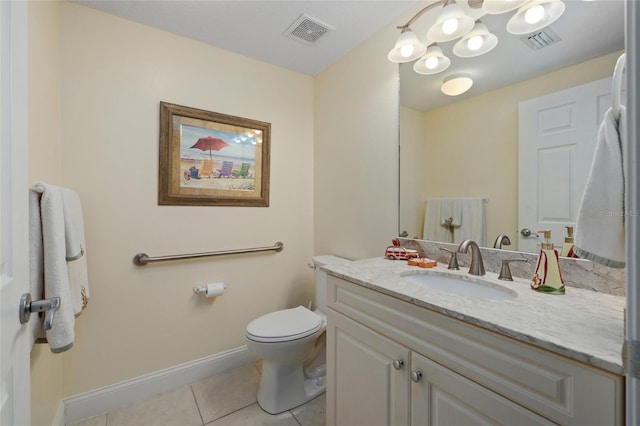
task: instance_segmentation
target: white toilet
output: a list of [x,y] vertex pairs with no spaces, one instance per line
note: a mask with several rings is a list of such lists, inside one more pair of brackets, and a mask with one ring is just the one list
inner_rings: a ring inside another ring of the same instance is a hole
[[325,378],[326,349],[325,347],[327,274],[319,269],[322,265],[349,262],[348,260],[334,256],[326,255],[314,257],[316,297],[316,310],[312,311],[302,306],[290,309],[286,309],[266,314],[250,322],[247,327],[245,338],[250,353],[263,361],[261,381],[257,397],[259,405],[268,413],[277,414],[303,404],[324,392],[326,387]]

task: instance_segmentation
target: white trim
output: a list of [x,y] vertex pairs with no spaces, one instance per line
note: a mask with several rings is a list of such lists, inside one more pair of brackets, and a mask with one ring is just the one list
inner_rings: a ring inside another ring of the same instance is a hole
[[238,348],[189,362],[101,388],[64,399],[64,411],[66,423],[72,423],[111,411],[156,395],[188,385],[196,381],[246,365],[254,361],[253,357],[249,353],[247,347],[243,346]]
[[[637,169],[640,162],[640,93],[640,80],[638,74],[640,70],[640,45],[638,41],[640,30],[638,23],[640,16],[640,6],[637,1],[627,1],[625,10],[626,18],[626,33],[625,37],[626,53],[627,109],[627,178],[626,182],[627,188],[626,209],[634,213],[627,216],[626,228],[627,276],[626,340],[633,342],[640,341],[640,304],[637,299],[640,295],[640,263],[637,258],[640,251],[640,242],[638,234],[640,230],[640,219],[637,215],[640,204],[640,174]],[[626,393],[626,425],[637,425],[640,421],[640,378],[634,377],[627,368]],[[632,353],[627,353],[630,363],[634,365]]]
[[65,406],[64,401],[61,400],[58,405],[55,415],[52,422],[52,426],[65,426]]

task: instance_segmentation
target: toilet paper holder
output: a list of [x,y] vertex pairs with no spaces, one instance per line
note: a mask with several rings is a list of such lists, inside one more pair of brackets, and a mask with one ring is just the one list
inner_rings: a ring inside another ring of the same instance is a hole
[[207,290],[207,289],[206,285],[196,285],[198,286],[194,286],[193,289],[194,294],[202,294],[202,293],[206,294]]
[[205,297],[210,298],[221,296],[226,289],[226,284],[223,282],[217,282],[219,283],[204,284],[200,284],[193,287],[193,292],[196,294],[203,294]]

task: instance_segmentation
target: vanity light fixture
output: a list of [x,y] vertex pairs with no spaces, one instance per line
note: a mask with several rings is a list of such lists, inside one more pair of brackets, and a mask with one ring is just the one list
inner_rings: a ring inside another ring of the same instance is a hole
[[453,52],[459,57],[466,58],[479,56],[492,50],[497,45],[498,41],[497,37],[493,34],[489,32],[488,27],[478,20],[471,31],[464,35],[453,47]]
[[426,54],[419,59],[414,65],[413,68],[416,73],[426,75],[436,74],[445,70],[450,66],[451,60],[443,54],[442,50],[434,43],[427,48]]
[[532,0],[519,8],[515,15],[514,14],[508,22],[506,28],[511,34],[520,35],[534,32],[547,26],[553,23],[563,14],[566,7],[564,3],[560,0]]
[[473,85],[473,81],[468,74],[456,74],[446,77],[441,87],[441,91],[445,94],[449,96],[457,96],[462,94],[468,91]]
[[460,6],[455,3],[455,0],[447,0],[444,5],[443,9],[436,22],[428,31],[427,35],[428,39],[437,42],[444,42],[453,40],[462,36],[470,31],[474,25],[474,20],[463,12]]
[[[404,63],[417,60],[413,67],[416,73],[429,75],[444,71],[450,66],[451,60],[445,55],[440,47],[428,44],[432,42],[444,43],[462,37],[453,47],[453,53],[462,58],[471,58],[487,53],[496,47],[498,40],[496,36],[490,32],[486,25],[469,16],[454,0],[437,0],[418,11],[406,24],[396,27],[402,31],[393,48],[388,55],[389,61],[397,63]],[[562,14],[566,7],[562,0],[467,0],[470,9],[475,9],[488,14],[499,14],[518,9],[508,22],[506,28],[512,34],[526,34],[535,32],[555,22]],[[435,23],[427,32],[429,43],[422,43],[409,27],[425,13],[441,6],[442,10]],[[473,81],[467,76],[468,87],[461,92],[452,94],[445,92],[444,88],[447,83],[443,84],[443,92],[454,96],[463,93],[471,87]],[[482,15],[474,12],[469,13],[477,17]]]

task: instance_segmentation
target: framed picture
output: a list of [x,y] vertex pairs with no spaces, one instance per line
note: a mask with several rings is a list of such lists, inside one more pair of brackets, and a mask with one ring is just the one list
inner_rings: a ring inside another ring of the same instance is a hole
[[160,107],[159,184],[158,205],[239,206],[253,206],[268,207],[269,201],[270,124],[269,123],[161,102]]

